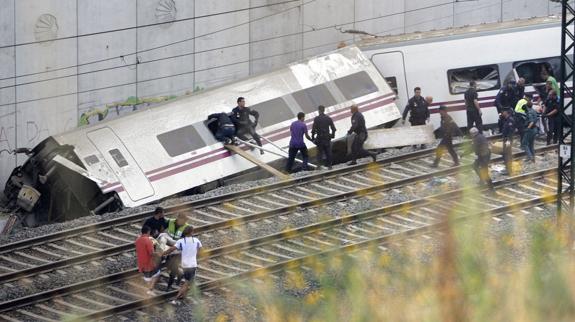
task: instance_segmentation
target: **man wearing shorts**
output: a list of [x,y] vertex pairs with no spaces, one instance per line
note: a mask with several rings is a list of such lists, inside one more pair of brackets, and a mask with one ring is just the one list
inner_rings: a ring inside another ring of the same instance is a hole
[[148,226],[144,225],[141,230],[141,234],[138,238],[135,243],[138,267],[139,272],[143,273],[144,279],[148,286],[147,295],[155,295],[153,290],[160,274],[159,266],[155,264],[154,257],[154,247],[150,236],[151,228]]
[[197,255],[202,245],[198,239],[192,236],[193,232],[193,226],[187,226],[182,234],[182,238],[177,241],[175,245],[169,248],[164,254],[165,256],[178,249],[181,253],[181,264],[183,271],[184,284],[180,289],[176,298],[170,303],[177,305],[181,302],[178,301],[185,298],[188,292],[190,285],[193,281],[196,273],[197,265]]

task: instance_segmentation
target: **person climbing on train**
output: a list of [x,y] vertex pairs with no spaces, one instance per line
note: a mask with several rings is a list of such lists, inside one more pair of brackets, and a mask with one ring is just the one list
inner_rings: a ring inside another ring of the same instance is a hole
[[[428,100],[421,96],[421,87],[414,87],[414,96],[409,99],[402,116],[402,124],[405,124],[405,120],[407,117],[408,112],[409,114],[409,121],[412,126],[425,125],[430,117],[429,104]],[[426,144],[422,144],[422,148],[426,148]]]
[[[258,123],[259,119],[259,114],[258,112],[247,107],[246,106],[245,98],[240,96],[237,100],[237,106],[232,111],[232,115],[231,119],[236,128],[236,136],[242,140],[247,142],[248,138],[246,136],[247,133],[251,136],[258,146],[262,147],[261,138],[257,133],[255,129]],[[251,122],[250,115],[254,117],[255,121]],[[264,150],[260,150],[260,154],[264,154]]]
[[439,111],[441,119],[440,131],[443,136],[439,144],[436,149],[436,157],[431,167],[438,167],[440,161],[446,150],[450,154],[453,160],[455,166],[459,166],[459,161],[458,156],[453,146],[453,136],[460,136],[462,135],[461,131],[450,115],[447,112],[447,107],[443,105],[439,106]]
[[146,220],[143,225],[146,226],[150,227],[151,231],[151,236],[155,238],[158,236],[161,227],[167,228],[168,227],[168,223],[164,217],[164,209],[161,207],[156,207],[154,211],[154,215]]
[[180,250],[182,260],[181,264],[183,271],[184,285],[180,288],[176,297],[171,303],[175,305],[179,305],[181,300],[186,298],[191,283],[193,283],[198,265],[197,262],[197,256],[202,246],[200,240],[192,236],[193,232],[193,226],[187,226],[183,233],[183,237],[176,242],[174,246],[170,247],[163,255],[168,255],[176,250]]
[[317,147],[317,155],[318,165],[322,163],[322,157],[325,156],[325,161],[324,165],[329,169],[332,169],[332,152],[331,141],[335,136],[336,129],[333,121],[331,117],[325,114],[325,107],[319,104],[318,109],[319,115],[315,117],[312,127],[311,138]]
[[214,135],[217,140],[226,144],[232,144],[235,139],[236,130],[235,126],[230,117],[227,113],[215,113],[208,116],[208,122],[216,122],[215,124],[217,125],[215,134]]
[[367,151],[363,147],[363,143],[367,140],[368,136],[367,129],[365,123],[365,119],[363,115],[359,110],[358,105],[354,104],[350,107],[351,115],[352,113],[351,122],[351,126],[347,133],[348,137],[353,137],[351,144],[351,155],[352,161],[347,164],[349,165],[353,165],[357,164],[356,160],[361,157],[369,155],[373,160],[373,162],[376,162],[376,153]]
[[286,166],[286,171],[291,174],[292,170],[292,167],[298,152],[300,152],[302,156],[303,162],[302,166],[303,170],[307,170],[308,166],[308,152],[307,147],[304,141],[304,135],[307,140],[313,141],[308,134],[308,130],[305,121],[305,115],[302,111],[297,114],[297,120],[292,123],[290,127],[291,138],[289,143],[288,160]]
[[135,240],[135,248],[137,260],[138,271],[143,274],[143,278],[147,285],[147,295],[156,295],[153,291],[160,274],[160,267],[156,264],[154,252],[154,246],[150,235],[151,229],[149,226],[144,225],[141,229],[141,235]]
[[468,90],[464,94],[464,98],[466,107],[467,119],[467,129],[469,130],[475,126],[479,133],[483,133],[482,129],[483,125],[482,118],[482,113],[478,98],[477,90],[476,89],[478,84],[474,81],[470,81]]
[[176,218],[169,219],[168,222],[168,228],[167,232],[170,236],[172,239],[177,240],[181,237],[183,232],[187,226],[189,226],[187,222],[187,217],[185,213],[179,213]]

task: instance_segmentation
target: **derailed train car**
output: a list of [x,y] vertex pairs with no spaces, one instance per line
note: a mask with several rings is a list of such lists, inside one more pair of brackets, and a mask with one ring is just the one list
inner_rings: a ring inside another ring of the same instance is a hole
[[[240,156],[230,153],[215,139],[204,121],[210,113],[228,112],[234,107],[237,96],[246,97],[248,106],[260,113],[258,132],[277,145],[284,147],[289,143],[289,126],[299,111],[305,112],[310,126],[319,104],[324,105],[338,128],[336,139],[343,137],[350,122],[349,106],[355,102],[365,116],[367,127],[374,127],[400,118],[400,112],[394,103],[395,95],[373,64],[354,46],[292,64],[282,69],[174,100],[153,108],[133,113],[124,117],[49,137],[34,148],[25,164],[15,169],[6,185],[5,194],[7,198],[29,212],[28,223],[66,220],[92,213],[142,205],[251,169],[254,165]],[[268,153],[261,155],[252,151],[257,158],[267,163],[275,161],[281,157]]]

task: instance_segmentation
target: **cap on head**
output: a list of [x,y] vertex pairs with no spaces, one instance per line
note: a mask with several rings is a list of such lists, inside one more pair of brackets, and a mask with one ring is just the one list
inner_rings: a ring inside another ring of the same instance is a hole
[[469,132],[472,137],[476,136],[479,132],[477,128],[476,127],[472,127],[469,131]]

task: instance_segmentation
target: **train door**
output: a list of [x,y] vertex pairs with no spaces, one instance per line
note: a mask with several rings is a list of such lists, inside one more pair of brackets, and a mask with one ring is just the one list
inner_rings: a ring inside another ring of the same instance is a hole
[[409,98],[409,94],[407,86],[406,74],[405,70],[404,57],[403,53],[399,51],[393,51],[395,52],[380,53],[373,55],[371,59],[390,86],[396,92],[397,96],[396,105],[401,108],[406,105]]
[[118,136],[109,127],[106,127],[86,133],[89,139],[103,156],[106,162],[124,188],[131,200],[135,202],[154,195],[154,189],[146,176]]

